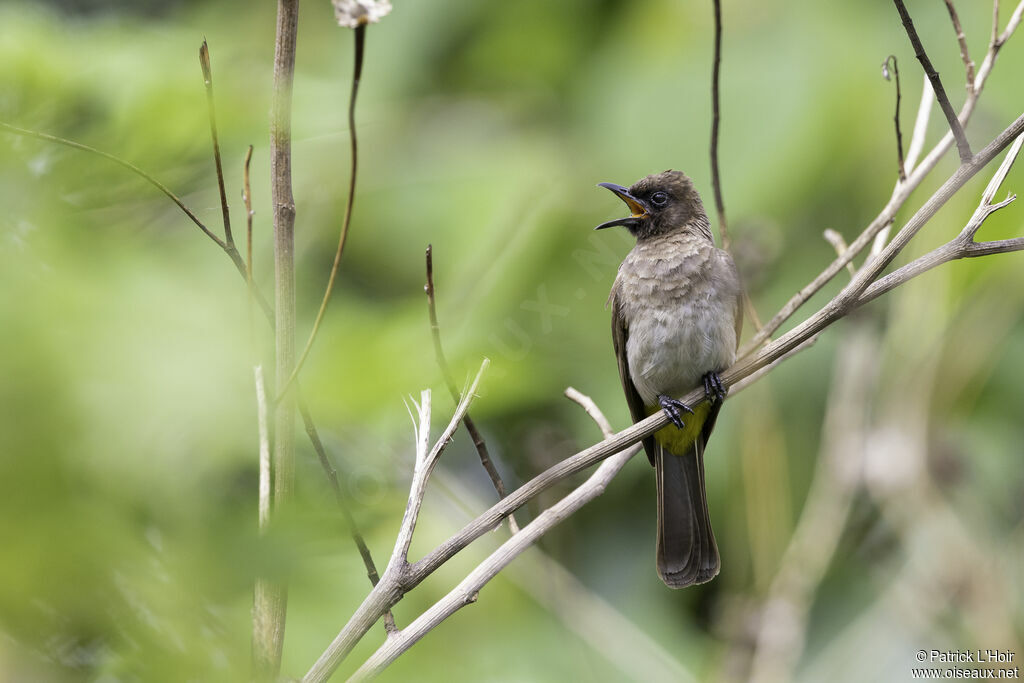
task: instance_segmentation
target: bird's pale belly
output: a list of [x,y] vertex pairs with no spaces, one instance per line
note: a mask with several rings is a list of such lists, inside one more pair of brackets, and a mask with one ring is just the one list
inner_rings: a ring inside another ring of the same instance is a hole
[[703,376],[710,371],[719,372],[731,365],[734,359],[736,344],[733,309],[715,300],[704,300],[699,306],[689,302],[681,302],[674,306],[650,308],[630,321],[627,354],[631,378],[640,396],[647,405],[656,405],[658,395],[665,394],[676,398],[700,385]]

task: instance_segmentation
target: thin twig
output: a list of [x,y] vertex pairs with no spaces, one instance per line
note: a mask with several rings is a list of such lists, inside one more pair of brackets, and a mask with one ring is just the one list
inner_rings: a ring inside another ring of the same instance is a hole
[[[418,416],[413,418],[417,449],[412,480],[406,506],[391,556],[380,580],[327,649],[302,680],[326,681],[341,662],[386,609],[395,604],[405,592],[402,587],[403,578],[409,571],[408,554],[430,475],[472,402],[482,376],[490,362],[485,358],[472,383],[464,393],[448,425],[432,448],[428,450],[431,403],[429,390],[422,392],[420,404],[416,404]],[[408,631],[408,627],[388,637],[389,642]]]
[[256,364],[254,368],[255,391],[257,400],[259,481],[258,486],[258,527],[261,534],[266,533],[270,521],[271,486],[270,448],[268,430],[268,412],[264,378],[262,365]]
[[[199,228],[230,257],[240,275],[250,286],[250,293],[260,306],[271,329],[275,328],[274,312],[266,298],[251,277],[251,244],[247,245],[248,259],[243,259],[233,245],[228,245],[207,229],[194,213],[168,188],[152,176],[134,165],[110,153],[64,138],[17,127],[0,122],[0,129],[16,134],[58,144],[95,154],[129,170],[145,180],[162,192]],[[376,583],[378,576],[374,563],[350,512],[344,505],[337,474],[330,462],[309,408],[303,398],[300,385],[296,381],[296,394],[299,412],[304,424],[304,428],[343,509],[350,531],[366,567],[371,583]],[[247,202],[247,239],[250,235],[252,212],[251,205]],[[247,154],[246,167],[251,158]]]
[[935,70],[920,40],[903,0],[894,0],[895,4],[912,45],[915,50],[915,54],[931,82],[937,98],[956,141],[961,162],[965,163],[971,159],[972,153],[960,121],[946,94],[938,74]]
[[350,175],[346,207],[335,255],[328,281],[319,309],[306,344],[293,370],[285,383],[278,391],[280,396],[285,392],[301,370],[310,352],[321,325],[329,301],[332,293],[348,234],[353,209],[358,166],[357,139],[355,120],[355,106],[363,64],[366,29],[366,24],[360,24],[355,29],[353,76],[348,109],[348,120],[350,143]]
[[200,61],[203,74],[208,106],[209,119],[215,165],[222,213],[226,245],[234,245],[230,222],[230,213],[226,195],[224,177],[216,123],[212,78],[212,71],[207,42],[205,38],[200,48]]
[[[952,132],[947,132],[918,165],[908,164],[908,171],[912,167],[906,183],[897,183],[890,200],[878,215],[851,244],[843,256],[834,260],[817,277],[791,297],[787,302],[737,353],[738,359],[749,356],[770,339],[772,334],[802,306],[806,301],[823,287],[858,254],[868,246],[880,232],[888,227],[913,190],[919,186],[953,144],[954,140]],[[1016,30],[1024,17],[1024,0],[1020,0],[1003,33],[992,43],[976,75],[973,92],[968,95],[959,115],[959,120],[965,124],[971,116],[1000,51],[1001,46]],[[918,124],[923,120],[919,110]],[[923,140],[924,130],[923,125],[920,129]]]
[[914,171],[925,141],[928,123],[934,100],[934,92],[926,75],[922,77],[922,92],[911,140],[904,163],[905,172],[910,173]]
[[[833,247],[840,257],[849,247],[840,233],[830,228],[823,231],[823,236]],[[846,263],[846,267],[851,276],[856,275],[856,270],[852,263]]]
[[447,427],[429,450],[430,408],[430,390],[423,391],[421,403],[418,407],[420,414],[419,427],[417,431],[418,447],[415,467],[407,507],[395,545],[391,560],[385,570],[385,577],[392,577],[408,568],[408,554],[429,477],[466,413],[475,395],[482,377],[489,365],[489,360],[485,358],[472,382],[464,392]]
[[[994,198],[1016,160],[1020,152],[1024,139],[1024,135],[1017,137],[1014,141],[1000,165],[983,192],[978,208],[975,213],[975,218],[986,207],[991,205]],[[980,220],[978,224],[970,234],[972,239],[980,224]]]
[[[476,602],[480,590],[516,557],[528,548],[547,531],[574,513],[587,503],[603,493],[608,484],[635,453],[639,452],[640,446],[636,444],[606,460],[588,479],[560,501],[543,512],[519,533],[513,536],[481,563],[455,588],[395,636],[389,639],[354,673],[350,680],[359,681],[374,677],[433,628],[463,607]],[[323,672],[313,668],[302,681],[308,682],[325,680]],[[602,431],[608,420],[601,419],[602,424]]]
[[[989,51],[978,70],[978,76],[976,77],[975,90],[978,89],[977,81],[982,79],[987,70],[990,70],[995,59],[1002,47],[1019,26],[1024,16],[1024,0],[1022,0],[1016,7],[1007,23],[1006,27],[990,45]],[[994,28],[993,37],[998,27],[997,24]],[[996,13],[993,20],[997,21],[998,17]],[[998,3],[996,3],[996,12],[998,12]]]
[[[343,518],[350,536],[355,544],[366,569],[369,580],[372,586],[376,586],[379,581],[379,576],[376,566],[369,549],[343,496],[336,468],[332,464],[316,428],[310,416],[309,409],[300,392],[298,392],[298,407],[305,424],[305,430],[334,493],[335,499]],[[385,628],[389,633],[396,630],[394,619],[390,609],[384,614]]]
[[[628,428],[556,464],[501,500],[423,558],[398,574],[397,585],[384,578],[363,602],[304,678],[308,682],[324,681],[384,612],[390,606],[470,543],[498,525],[503,518],[555,483],[631,446],[669,424],[662,410]],[[899,253],[909,240],[957,190],[1024,131],[1023,115],[966,164],[962,165],[909,221],[878,258],[861,269],[854,281],[823,308],[804,323],[764,348],[752,359],[742,359],[722,375],[724,383],[730,386],[787,356],[866,301],[864,287]],[[443,600],[401,632],[401,639],[392,638],[365,666],[364,673],[389,662],[403,649],[426,633],[434,619],[443,618],[473,597],[475,591],[537,536],[560,520],[547,515],[550,509],[516,535]],[[698,402],[704,396],[702,387],[678,398],[685,403]]]
[[815,345],[821,333],[819,332],[781,356],[735,383],[729,387],[729,395],[732,397],[746,389],[758,381],[765,375],[774,370],[776,366],[796,355]]
[[[720,124],[720,80],[722,44],[721,0],[713,0],[715,30],[712,78],[712,125],[710,147],[710,153],[712,184],[723,249],[729,252],[731,245],[731,237],[729,231],[721,183],[718,149]],[[759,330],[763,327],[760,318],[745,288],[741,288],[744,308],[755,329]]]
[[1024,238],[1019,238],[979,243],[974,241],[979,228],[991,214],[1007,206],[1016,199],[1016,195],[1010,195],[1003,201],[992,203],[994,197],[1020,152],[1024,138],[1023,134],[1016,138],[982,195],[979,205],[962,231],[951,241],[927,253],[886,276],[875,281],[862,294],[861,299],[866,303],[886,293],[908,279],[915,277],[939,265],[962,258],[971,258],[998,253],[1006,253],[1024,249]]
[[889,64],[891,60],[895,82],[896,98],[894,120],[897,149],[898,171],[898,177],[900,182],[905,182],[906,178],[906,174],[902,142],[902,137],[900,121],[901,88],[897,60],[896,55],[889,55],[882,65],[882,72],[883,76],[886,80],[890,80],[889,69]]
[[[307,683],[318,683],[326,680],[385,610],[470,543],[498,525],[503,518],[555,483],[600,461],[619,453],[607,463],[624,463],[624,450],[669,424],[664,411],[659,411],[630,427],[556,464],[511,493],[424,557],[398,574],[399,583],[393,584],[386,576],[363,602],[303,679]],[[1024,131],[1023,114],[967,163],[961,166],[908,222],[879,257],[862,268],[853,282],[816,314],[760,351],[754,359],[741,359],[722,375],[723,383],[730,386],[789,355],[866,301],[864,289],[948,199],[982,168]],[[362,676],[380,670],[437,623],[474,598],[478,589],[537,537],[559,522],[566,504],[580,502],[580,488],[554,507],[547,510],[495,552],[453,591],[381,648],[360,670]],[[678,398],[685,403],[699,402],[703,397],[703,387]]]
[[[429,317],[436,360],[448,390],[454,401],[458,402],[459,396],[447,359],[444,353],[440,335],[440,329],[436,312],[435,291],[433,278],[432,245],[426,247],[426,278],[425,292],[427,296]],[[477,450],[481,463],[488,475],[500,499],[507,495],[504,483],[489,455],[485,441],[467,411],[463,422]],[[508,518],[511,533],[515,533],[520,529],[513,515]]]
[[[669,423],[663,412],[658,412],[608,439],[556,464],[520,487],[412,566],[402,588],[408,591],[471,542],[494,527],[507,515],[556,482],[584,469],[649,435]],[[767,346],[752,359],[742,359],[722,375],[723,381],[729,386],[782,358],[812,338],[865,300],[855,301],[843,313],[832,304],[840,300],[842,293],[802,325]],[[986,148],[977,154],[971,164],[958,170],[935,194],[934,199],[913,217],[907,226],[919,228],[950,195],[951,191],[960,187],[996,154],[1007,146],[1014,135],[1024,131],[1024,116],[1021,116]],[[685,403],[699,402],[703,396],[703,389],[696,389],[679,398]]]
[[720,120],[720,97],[719,92],[722,34],[720,0],[713,0],[715,30],[714,35],[714,48],[712,78],[712,124],[710,150],[711,163],[712,183],[723,248],[728,250],[731,244],[728,228],[720,177],[718,155],[718,147]]
[[[125,168],[147,181],[174,202],[200,230],[223,250],[228,251],[228,245],[220,238],[211,232],[199,218],[183,203],[181,199],[166,186],[151,175],[133,164],[112,154],[81,143],[60,137],[36,131],[17,127],[0,121],[0,129],[16,134],[62,145],[97,155]],[[245,272],[243,263],[242,272]]]
[[975,68],[974,62],[970,58],[965,36],[957,13],[952,0],[945,0],[946,5],[956,36],[959,45],[961,57],[965,67],[966,77],[966,87],[969,93],[973,89],[973,85],[975,76],[974,72]]
[[593,399],[572,387],[567,387],[563,394],[568,398],[582,407],[585,411],[598,426],[604,438],[609,438],[614,435],[614,430],[602,411],[597,406]]
[[1000,5],[999,0],[993,0],[992,27],[990,39],[990,43],[993,44],[997,43],[999,33],[998,29],[999,25],[999,7]]
[[[245,261],[233,244],[228,244],[210,231],[207,227],[183,201],[166,186],[151,175],[133,164],[110,153],[64,138],[32,130],[20,128],[0,121],[0,129],[12,133],[62,145],[97,155],[125,168],[145,180],[165,195],[208,237],[227,254],[242,277],[246,278],[246,268]],[[267,315],[273,316],[272,308],[261,292],[255,291],[256,300]]]
[[246,283],[249,287],[249,292],[253,291],[253,215],[253,200],[252,191],[249,187],[249,165],[253,159],[253,145],[249,144],[249,150],[246,154],[246,161],[242,171],[242,200],[246,206]]

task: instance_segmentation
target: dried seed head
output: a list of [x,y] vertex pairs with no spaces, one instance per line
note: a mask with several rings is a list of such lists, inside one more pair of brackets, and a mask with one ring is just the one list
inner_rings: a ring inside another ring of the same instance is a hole
[[332,0],[336,19],[340,26],[348,28],[353,28],[370,23],[376,23],[390,12],[392,8],[390,0]]

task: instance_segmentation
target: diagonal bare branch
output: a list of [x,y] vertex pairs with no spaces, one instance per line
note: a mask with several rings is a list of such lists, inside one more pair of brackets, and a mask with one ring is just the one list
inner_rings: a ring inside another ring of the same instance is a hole
[[904,0],[894,0],[902,22],[914,49],[916,56],[930,80],[941,108],[946,117],[952,133],[956,140],[959,154],[962,163],[966,162],[971,159],[972,153],[964,132],[963,127],[946,94],[938,74],[934,68],[923,46],[903,1]]
[[970,58],[965,36],[959,18],[952,0],[944,0],[956,35],[962,59],[965,67],[966,79],[966,87],[969,93],[973,89],[973,85],[975,77],[975,67],[974,62]]
[[[480,590],[515,558],[549,530],[602,493],[613,478],[640,448],[638,443],[609,458],[581,485],[560,501],[543,512],[517,534],[513,536],[468,574],[464,580],[402,631],[386,641],[353,675],[349,680],[360,681],[374,677],[433,628],[463,607],[476,602]],[[590,400],[570,390],[567,394],[586,408],[603,429],[609,425]],[[323,680],[312,675],[313,670],[302,680],[307,681]]]
[[[435,290],[433,276],[432,245],[428,245],[426,251],[426,284],[424,289],[428,299],[428,311],[436,359],[446,385],[453,400],[458,402],[459,397],[441,341],[439,325],[436,312]],[[507,493],[504,483],[488,452],[486,444],[470,415],[466,413],[463,422],[475,446],[482,465],[489,477],[500,499],[505,497]],[[514,535],[519,529],[514,516],[510,515],[508,519],[510,530]]]
[[[954,141],[952,132],[947,132],[918,165],[907,163],[909,174],[906,183],[897,183],[889,202],[875,218],[850,245],[849,249],[840,257],[831,262],[822,272],[807,285],[793,295],[779,311],[758,330],[738,352],[738,357],[743,358],[749,356],[763,344],[812,296],[819,291],[840,271],[872,242],[880,232],[887,229],[898,211],[951,147]],[[984,59],[977,72],[972,92],[968,96],[959,114],[960,123],[966,125],[974,111],[985,84],[994,66],[1002,45],[1016,31],[1024,17],[1024,0],[1020,0],[1004,31],[991,43]],[[919,108],[918,123],[915,127],[915,138],[919,129],[923,140],[925,126],[920,124],[925,120]],[[908,153],[908,161],[914,155]]]
[[[556,464],[501,500],[423,558],[393,577],[391,563],[384,578],[367,597],[302,680],[307,683],[319,683],[326,680],[385,610],[470,543],[498,525],[506,516],[555,483],[600,461],[620,453],[606,464],[620,462],[624,449],[636,446],[642,439],[667,425],[669,420],[661,410],[626,429]],[[961,166],[907,223],[881,254],[859,270],[856,278],[827,305],[803,323],[767,346],[752,359],[742,358],[722,375],[723,382],[731,386],[807,346],[825,329],[870,299],[864,290],[917,232],[954,193],[1024,131],[1023,114],[967,163]],[[578,488],[554,508],[550,509],[513,537],[438,604],[385,644],[364,666],[361,675],[379,670],[429,630],[432,620],[443,619],[474,598],[476,591],[547,528],[558,523],[561,513],[567,514],[587,501]],[[685,403],[696,403],[704,397],[700,387],[679,398]]]

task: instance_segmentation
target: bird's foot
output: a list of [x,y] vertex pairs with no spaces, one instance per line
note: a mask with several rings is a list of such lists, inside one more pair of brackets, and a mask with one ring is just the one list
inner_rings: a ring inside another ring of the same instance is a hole
[[727,395],[727,391],[718,373],[714,372],[709,372],[703,376],[703,381],[706,400],[712,403],[723,401]]
[[658,401],[669,420],[679,429],[683,429],[686,425],[682,420],[681,416],[684,411],[691,414],[695,411],[683,402],[665,395],[658,395]]

